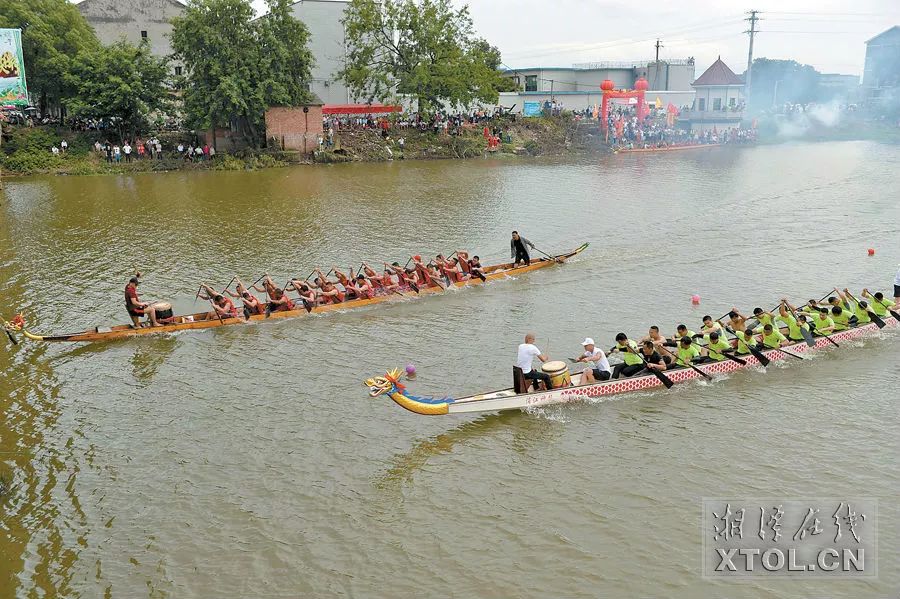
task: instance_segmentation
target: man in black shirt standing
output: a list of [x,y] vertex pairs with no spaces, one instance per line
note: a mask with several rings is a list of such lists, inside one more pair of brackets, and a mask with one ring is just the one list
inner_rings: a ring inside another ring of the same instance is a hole
[[511,250],[511,255],[514,259],[514,264],[518,265],[519,262],[523,262],[526,266],[530,265],[530,257],[528,247],[534,249],[535,245],[525,238],[520,236],[517,231],[513,231],[510,244]]

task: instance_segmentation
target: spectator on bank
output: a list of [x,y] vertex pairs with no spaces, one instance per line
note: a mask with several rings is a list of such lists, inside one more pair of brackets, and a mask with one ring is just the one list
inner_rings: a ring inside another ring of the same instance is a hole
[[208,144],[204,144],[202,151],[204,160],[208,161],[210,157],[210,147]]
[[132,159],[132,147],[128,141],[126,141],[123,148],[126,163],[131,163]]
[[61,152],[65,153],[66,152],[68,148],[68,144],[66,140],[62,138],[60,145]]
[[51,147],[51,152],[54,156],[58,156],[60,153],[60,149],[55,145]]
[[113,162],[113,151],[111,143],[107,140],[104,145],[106,156],[106,160],[109,164]]

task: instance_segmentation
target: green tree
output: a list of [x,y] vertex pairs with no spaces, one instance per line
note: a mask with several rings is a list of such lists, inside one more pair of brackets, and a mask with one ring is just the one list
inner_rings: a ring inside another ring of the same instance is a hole
[[111,119],[119,131],[120,139],[127,135],[131,139],[147,125],[147,117],[155,111],[165,109],[169,103],[169,92],[165,85],[168,77],[167,60],[153,56],[147,43],[135,46],[123,40],[110,46],[101,46],[91,51],[83,52],[74,59],[69,79],[78,92],[71,104],[73,114],[83,117]]
[[67,76],[71,71],[74,59],[83,52],[95,49],[100,45],[93,31],[76,7],[66,0],[0,0],[0,27],[22,29],[23,54],[30,93],[38,97],[41,111],[45,113],[49,107],[62,105],[76,92],[71,78]]
[[767,109],[776,104],[780,105],[787,102],[794,103],[806,103],[821,99],[821,91],[819,85],[820,73],[812,66],[799,63],[793,60],[781,60],[761,58],[753,60],[752,86],[751,95],[748,103],[751,107],[761,110]]
[[500,62],[499,51],[474,35],[473,25],[467,6],[454,10],[450,0],[351,0],[344,17],[348,55],[346,65],[338,75],[356,95],[371,100],[385,100],[396,93],[413,95],[418,98],[420,111],[427,112],[442,100],[457,106],[466,106],[475,101],[496,102],[499,90],[506,85],[498,69]]
[[173,20],[172,42],[176,57],[186,66],[185,110],[189,123],[200,129],[231,126],[243,134],[254,146],[260,142],[265,109],[274,105],[300,105],[313,99],[308,90],[313,60],[307,46],[309,35],[305,25],[291,16],[289,0],[267,0],[269,11],[264,17],[255,20],[249,0],[191,0],[183,15]]

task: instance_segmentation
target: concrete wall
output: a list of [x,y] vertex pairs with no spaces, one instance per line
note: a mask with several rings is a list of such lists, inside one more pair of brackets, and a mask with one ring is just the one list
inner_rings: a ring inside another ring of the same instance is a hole
[[696,79],[694,64],[671,64],[664,61],[660,61],[638,69],[648,81],[651,89],[678,91],[692,91],[691,83]]
[[183,13],[184,6],[176,0],[84,0],[76,6],[94,30],[102,44],[108,45],[122,39],[136,45],[142,42],[141,31],[146,31],[152,53],[157,56],[169,56],[172,52],[169,36],[172,28],[168,20]]
[[325,104],[345,104],[352,101],[344,83],[333,81],[338,71],[342,68],[345,55],[345,35],[342,20],[348,2],[343,0],[301,0],[292,6],[292,14],[308,27],[310,34],[309,46],[316,63],[312,70],[312,80],[310,88]]
[[269,144],[275,144],[282,149],[310,153],[318,148],[318,138],[323,132],[322,107],[314,105],[306,107],[272,107],[265,113],[266,137]]
[[[699,112],[709,112],[715,110],[715,103],[717,99],[721,101],[721,106],[720,110],[725,110],[731,107],[733,102],[734,106],[738,106],[743,103],[744,99],[743,92],[743,85],[729,85],[727,86],[697,86],[695,99],[693,110]],[[700,107],[702,98],[704,106]]]
[[518,79],[521,92],[525,90],[527,76],[537,76],[537,92],[597,92],[605,79],[613,80],[617,88],[633,89],[635,81],[641,77],[647,78],[651,89],[663,91],[673,91],[692,92],[691,84],[695,78],[694,64],[671,64],[661,61],[658,65],[654,63],[648,66],[612,68],[537,68],[510,70],[504,72],[504,77]]

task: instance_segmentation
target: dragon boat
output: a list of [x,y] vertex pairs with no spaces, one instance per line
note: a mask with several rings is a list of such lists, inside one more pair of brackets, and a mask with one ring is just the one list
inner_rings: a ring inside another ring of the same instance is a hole
[[673,145],[661,147],[633,148],[624,148],[615,150],[614,153],[647,153],[666,152],[701,149],[720,148],[726,144],[716,143],[712,143],[708,144],[693,144]]
[[[511,388],[457,398],[418,397],[409,393],[401,381],[402,373],[398,370],[393,370],[383,375],[366,380],[364,384],[369,388],[369,396],[373,398],[385,395],[389,397],[398,405],[414,413],[424,415],[440,415],[519,410],[593,399],[662,387],[663,383],[654,375],[635,376],[581,385],[581,373],[572,374],[570,386],[543,391],[517,393]],[[770,349],[759,352],[770,361],[776,361],[803,358],[804,354],[834,347],[841,342],[875,334],[879,329],[875,323],[868,323],[823,337],[816,337],[812,346],[802,341],[779,349]],[[737,370],[761,365],[760,361],[752,355],[740,355],[745,364],[729,360],[700,364],[693,368],[680,368],[663,371],[674,384],[683,383],[703,377],[696,370],[703,371],[707,376],[728,374]],[[884,317],[884,324],[889,327],[898,327],[898,320],[893,317]]]
[[[245,318],[209,318],[209,311],[173,317],[174,323],[153,327],[146,326],[134,328],[129,325],[118,325],[110,327],[97,327],[79,332],[64,334],[40,335],[27,330],[24,318],[20,314],[11,322],[2,321],[3,327],[9,336],[20,333],[29,340],[40,342],[94,342],[188,330],[206,329],[272,319],[295,318],[335,311],[344,311],[396,300],[442,293],[446,290],[438,286],[420,287],[418,293],[408,289],[367,299],[350,300],[335,304],[316,305],[308,310],[301,306],[293,310],[256,315]],[[572,250],[556,255],[532,260],[530,264],[517,266],[513,263],[502,263],[483,267],[485,281],[475,278],[450,284],[457,288],[481,285],[486,282],[515,276],[561,263],[587,249],[589,242]]]

